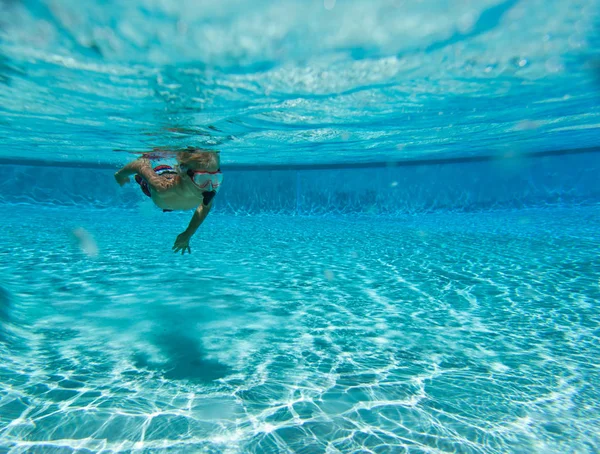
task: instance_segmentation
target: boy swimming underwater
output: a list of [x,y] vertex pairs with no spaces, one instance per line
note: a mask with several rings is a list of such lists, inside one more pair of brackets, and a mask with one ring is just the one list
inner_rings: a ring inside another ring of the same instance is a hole
[[212,208],[212,200],[220,188],[222,181],[222,174],[220,170],[220,161],[218,152],[195,149],[190,147],[187,151],[178,152],[176,156],[178,163],[174,168],[167,165],[161,165],[153,168],[148,158],[142,157],[128,164],[115,173],[115,178],[118,184],[122,186],[130,181],[130,176],[135,174],[135,179],[144,193],[151,198],[155,204],[164,211],[185,210],[196,209],[186,230],[178,236],[172,248],[174,252],[191,253],[189,242]]

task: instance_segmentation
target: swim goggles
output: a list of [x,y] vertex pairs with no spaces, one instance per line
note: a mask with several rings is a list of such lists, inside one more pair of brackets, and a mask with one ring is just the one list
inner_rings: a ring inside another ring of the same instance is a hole
[[215,172],[211,172],[188,169],[181,165],[181,170],[185,172],[190,178],[196,187],[197,187],[204,192],[208,192],[213,191],[218,192],[223,180],[223,176],[220,170],[218,170]]

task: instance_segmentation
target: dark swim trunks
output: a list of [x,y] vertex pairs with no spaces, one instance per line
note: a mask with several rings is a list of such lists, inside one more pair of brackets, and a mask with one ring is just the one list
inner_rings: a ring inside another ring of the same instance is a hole
[[[174,174],[178,174],[171,166],[167,165],[159,165],[153,169],[156,174],[160,176],[165,175]],[[150,189],[149,188],[148,183],[141,175],[137,174],[134,176],[136,182],[140,185],[142,191],[146,196],[151,197]],[[173,210],[163,210],[163,212],[169,212]]]

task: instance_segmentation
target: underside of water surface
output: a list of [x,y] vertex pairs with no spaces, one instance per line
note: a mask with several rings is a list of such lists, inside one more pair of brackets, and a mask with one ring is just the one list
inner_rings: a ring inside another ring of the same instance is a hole
[[[0,453],[597,453],[600,449],[600,148],[598,0],[515,0],[277,0],[180,0],[0,0]],[[120,188],[113,175],[119,168],[145,154],[156,164],[176,165],[177,152],[191,147],[219,151],[223,182],[210,213],[190,243],[191,255],[172,254],[173,243],[189,222],[193,212],[162,212],[134,181]]]

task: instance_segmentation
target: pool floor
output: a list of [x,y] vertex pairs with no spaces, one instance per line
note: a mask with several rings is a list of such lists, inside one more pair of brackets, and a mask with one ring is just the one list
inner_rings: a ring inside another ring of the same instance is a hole
[[192,256],[173,255],[171,245],[188,221],[188,216],[145,209],[129,211],[23,206],[4,207],[0,238],[0,452],[20,453],[117,452],[221,452],[532,453],[597,452],[600,446],[600,254],[600,207],[590,207],[467,214],[433,214],[400,219],[210,216],[192,242]]

